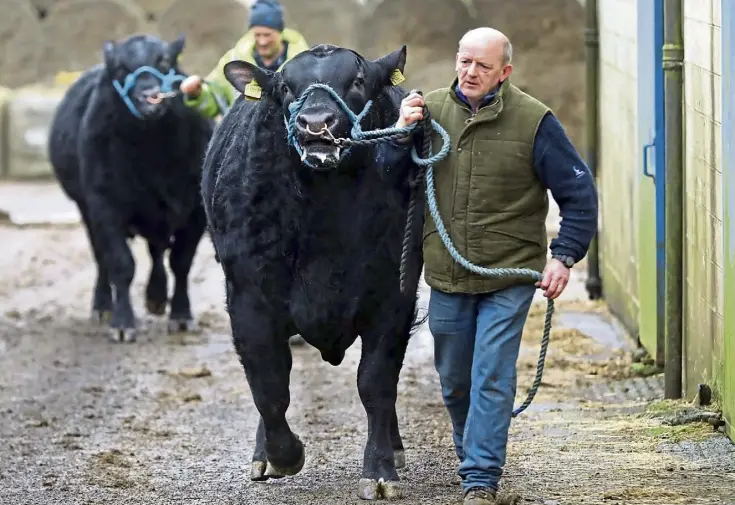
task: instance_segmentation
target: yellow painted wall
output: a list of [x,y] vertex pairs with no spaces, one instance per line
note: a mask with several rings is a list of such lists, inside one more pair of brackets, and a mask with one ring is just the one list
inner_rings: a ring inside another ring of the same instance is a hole
[[721,73],[720,0],[684,0],[684,22],[683,27],[685,46],[684,68],[685,176],[685,234],[684,257],[685,268],[684,301],[684,379],[686,396],[691,397],[696,393],[698,384],[704,382],[714,386],[718,390],[722,375],[724,294],[723,289],[723,225],[721,119]]
[[637,248],[639,187],[637,170],[639,166],[637,138],[637,116],[636,67],[637,63],[636,0],[599,0],[600,60],[600,132],[599,174],[601,223],[599,236],[601,273],[605,298],[611,309],[629,330],[634,333],[637,328],[639,306],[638,293]]

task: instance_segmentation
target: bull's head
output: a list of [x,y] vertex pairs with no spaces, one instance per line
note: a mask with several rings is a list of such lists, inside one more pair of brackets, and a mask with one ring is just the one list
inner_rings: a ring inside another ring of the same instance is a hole
[[134,35],[118,43],[106,41],[103,48],[105,67],[108,78],[132,113],[140,119],[156,119],[164,115],[171,106],[171,101],[165,98],[166,94],[175,89],[183,78],[177,66],[177,60],[185,45],[185,38],[183,34],[169,44],[155,37],[147,35]]
[[264,70],[248,62],[236,60],[225,65],[224,72],[229,82],[241,93],[245,93],[246,87],[254,80],[266,96],[272,99],[281,106],[287,122],[291,120],[289,105],[301,98],[305,99],[296,113],[294,138],[302,152],[302,159],[316,170],[328,170],[337,166],[341,158],[342,147],[334,142],[334,138],[349,138],[353,124],[350,116],[326,89],[313,89],[307,97],[301,95],[313,83],[327,84],[344,102],[355,115],[362,112],[368,101],[376,99],[384,87],[392,85],[391,77],[396,70],[403,72],[406,60],[406,46],[375,60],[365,59],[354,51],[329,45],[319,45],[299,54],[291,60],[278,73]]

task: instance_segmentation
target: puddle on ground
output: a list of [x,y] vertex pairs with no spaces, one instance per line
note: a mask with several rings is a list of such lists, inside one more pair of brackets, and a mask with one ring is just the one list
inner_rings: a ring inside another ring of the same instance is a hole
[[623,328],[618,322],[604,314],[579,312],[580,311],[566,311],[560,313],[556,316],[557,320],[556,324],[563,327],[578,330],[602,345],[615,349],[622,349],[628,351],[633,351],[635,346]]

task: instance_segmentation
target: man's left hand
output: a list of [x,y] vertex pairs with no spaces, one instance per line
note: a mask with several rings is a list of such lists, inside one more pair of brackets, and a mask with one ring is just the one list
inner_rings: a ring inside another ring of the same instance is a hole
[[559,260],[552,258],[547,263],[543,273],[543,277],[541,281],[536,283],[536,286],[544,289],[544,296],[552,300],[558,298],[566,287],[570,277],[570,269]]

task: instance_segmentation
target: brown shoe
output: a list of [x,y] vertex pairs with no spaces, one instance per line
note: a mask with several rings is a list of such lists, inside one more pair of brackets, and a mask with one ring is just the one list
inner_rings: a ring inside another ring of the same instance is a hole
[[464,505],[495,505],[496,492],[487,488],[473,488],[465,493],[464,500]]

